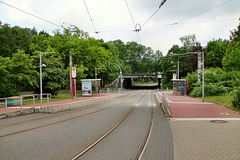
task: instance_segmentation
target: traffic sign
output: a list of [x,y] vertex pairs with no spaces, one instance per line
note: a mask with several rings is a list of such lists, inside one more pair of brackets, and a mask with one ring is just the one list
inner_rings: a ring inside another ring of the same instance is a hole
[[77,74],[77,70],[76,67],[72,67],[72,78],[76,78]]

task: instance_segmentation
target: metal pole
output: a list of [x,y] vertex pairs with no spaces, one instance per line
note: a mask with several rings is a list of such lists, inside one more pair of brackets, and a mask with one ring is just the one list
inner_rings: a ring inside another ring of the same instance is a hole
[[47,107],[49,110],[49,94],[47,94]]
[[204,52],[202,52],[202,60],[203,58],[202,63],[202,102],[204,102]]
[[97,79],[97,68],[95,68],[95,79]]
[[22,97],[20,98],[21,108],[21,112],[19,113],[22,113]]
[[42,64],[41,51],[40,54],[40,94],[41,106],[41,110],[42,108]]
[[7,117],[7,99],[5,99],[5,113]]
[[70,64],[70,94],[72,94],[72,50],[70,50],[70,54],[69,58]]
[[117,65],[120,70],[120,85],[122,91],[122,71],[119,65],[115,63],[110,63],[109,61],[109,65],[112,64]]
[[35,113],[35,95],[33,93],[33,107]]
[[180,79],[179,70],[179,61],[178,59],[178,64],[177,68],[178,72],[177,74],[177,78]]

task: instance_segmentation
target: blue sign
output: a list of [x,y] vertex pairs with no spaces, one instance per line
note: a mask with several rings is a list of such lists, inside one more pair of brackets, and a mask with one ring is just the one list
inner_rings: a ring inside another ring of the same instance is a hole
[[92,94],[92,85],[91,81],[82,81],[82,96],[91,96]]

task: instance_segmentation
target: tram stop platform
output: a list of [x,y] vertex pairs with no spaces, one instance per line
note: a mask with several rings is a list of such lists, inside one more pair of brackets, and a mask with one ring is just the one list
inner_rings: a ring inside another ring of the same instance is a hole
[[62,111],[69,110],[77,108],[79,108],[94,104],[95,103],[108,100],[110,98],[116,97],[117,96],[121,96],[121,94],[101,94],[97,95],[93,95],[90,97],[79,97],[71,99],[67,99],[54,101],[50,101],[49,104],[46,102],[43,103],[41,108],[41,103],[36,103],[34,108],[33,105],[34,104],[19,106],[15,106],[7,107],[7,111],[5,107],[1,107],[0,110],[0,118],[11,117],[18,116],[22,114],[26,114],[35,112],[54,113]]
[[163,92],[165,93],[158,92],[156,94],[158,98],[161,102],[162,104],[163,99],[163,95],[167,99],[169,112],[170,112],[170,120],[188,120],[192,119],[193,120],[197,120],[205,118],[216,119],[222,119],[220,118],[226,119],[226,118],[230,120],[232,119],[234,120],[239,119],[240,121],[240,115],[239,113],[229,109],[221,106],[217,104],[206,102],[202,102],[202,100],[186,96],[181,96],[175,95],[174,96],[172,92]]

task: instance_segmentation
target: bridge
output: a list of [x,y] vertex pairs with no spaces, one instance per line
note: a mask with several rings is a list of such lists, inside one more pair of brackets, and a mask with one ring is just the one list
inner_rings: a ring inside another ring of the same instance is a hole
[[[124,74],[123,76],[122,74],[123,82],[123,87],[126,88],[131,88],[133,85],[134,78],[157,78],[158,80],[158,85],[154,87],[159,88],[160,88],[161,81],[162,77],[162,75],[154,74]],[[121,80],[120,79],[120,75],[109,85],[112,86],[114,88],[120,88],[120,84]]]

